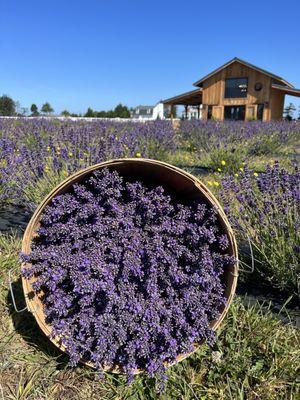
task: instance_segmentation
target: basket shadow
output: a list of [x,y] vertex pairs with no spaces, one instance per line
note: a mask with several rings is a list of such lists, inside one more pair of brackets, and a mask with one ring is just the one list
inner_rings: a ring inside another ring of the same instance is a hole
[[4,204],[0,211],[0,233],[7,233],[12,234],[20,238],[22,237],[26,227],[31,217],[32,212],[28,211],[25,207],[14,205]]
[[[26,309],[20,313],[15,311],[10,291],[8,293],[6,301],[8,310],[14,326],[15,331],[22,336],[23,340],[29,345],[43,352],[46,356],[55,358],[57,362],[57,370],[65,369],[68,365],[69,357],[54,345],[47,336],[44,335],[31,312]],[[18,310],[23,310],[26,306],[24,297],[21,276],[18,279],[12,283],[12,287],[16,304]]]

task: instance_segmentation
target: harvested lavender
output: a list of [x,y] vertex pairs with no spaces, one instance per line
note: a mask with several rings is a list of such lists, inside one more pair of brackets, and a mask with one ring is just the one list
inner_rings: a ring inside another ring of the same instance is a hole
[[115,171],[103,169],[93,173],[82,182],[74,184],[70,192],[57,196],[45,209],[41,219],[41,224],[30,254],[22,256],[23,260],[31,264],[22,270],[25,278],[36,277],[33,287],[36,292],[43,291],[46,319],[53,329],[53,334],[60,336],[70,357],[71,364],[76,365],[81,358],[93,362],[101,374],[103,366],[119,366],[131,377],[135,368],[144,369],[152,376],[157,373],[162,376],[165,369],[165,362],[171,362],[180,354],[192,351],[194,343],[206,339],[210,345],[214,342],[214,333],[208,323],[219,316],[219,311],[225,300],[221,277],[225,265],[235,261],[228,254],[228,237],[221,233],[215,210],[200,201],[185,206],[166,193],[162,187],[150,187],[140,182],[128,182]]

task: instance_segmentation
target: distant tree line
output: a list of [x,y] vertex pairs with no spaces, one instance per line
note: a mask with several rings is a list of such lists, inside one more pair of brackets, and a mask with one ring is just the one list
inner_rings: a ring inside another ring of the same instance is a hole
[[[6,95],[2,95],[0,98],[0,116],[31,116],[36,117],[42,115],[50,115],[55,112],[49,102],[45,102],[39,110],[38,106],[34,103],[31,105],[29,111],[27,108],[21,107],[19,103],[13,100],[10,96]],[[80,114],[72,113],[67,110],[63,110],[60,114],[62,116],[82,117],[115,118],[130,118],[130,111],[127,106],[123,105],[120,103],[113,110],[103,111],[96,111],[89,107],[84,115]]]
[[88,117],[109,118],[130,118],[130,112],[127,106],[123,105],[120,102],[113,110],[103,111],[95,111],[91,108],[89,107],[84,115],[84,117]]
[[29,114],[28,109],[20,106],[19,102],[15,101],[9,96],[4,94],[5,95],[0,96],[0,116],[23,116],[27,115],[34,116],[45,115],[49,115],[55,111],[51,106],[49,102],[44,103],[39,111],[36,104],[32,104],[30,108],[31,115]]
[[[20,106],[19,102],[15,101],[9,96],[4,94],[5,95],[0,96],[0,116],[31,116],[50,115],[55,112],[49,102],[45,102],[39,110],[38,106],[34,103],[30,106],[30,111],[26,108]],[[62,116],[69,117],[67,116],[76,117],[86,117],[93,118],[91,117],[102,118],[130,118],[130,111],[128,107],[120,103],[112,110],[104,111],[96,111],[89,107],[84,115],[80,114],[72,113],[67,110],[63,110],[60,114]],[[283,115],[284,119],[289,120],[297,119],[300,120],[300,105],[298,108],[298,115],[295,115],[296,109],[295,105],[293,103],[289,103],[284,109]]]

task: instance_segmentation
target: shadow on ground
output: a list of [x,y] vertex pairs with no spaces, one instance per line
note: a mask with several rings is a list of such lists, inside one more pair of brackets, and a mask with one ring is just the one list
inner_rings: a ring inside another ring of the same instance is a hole
[[4,205],[0,211],[0,233],[12,233],[21,238],[25,229],[31,217],[32,213],[27,210],[23,207],[14,205]]
[[[57,361],[57,369],[65,369],[68,363],[69,358],[66,354],[59,350],[41,330],[38,325],[32,313],[26,310],[19,312],[16,311],[13,304],[11,293],[8,291],[7,300],[7,306],[16,332],[21,335],[25,342],[29,345],[34,347],[38,350],[43,352],[46,355],[55,358]],[[18,280],[12,283],[12,288],[16,304],[18,310],[23,310],[26,306],[22,285],[21,276]]]

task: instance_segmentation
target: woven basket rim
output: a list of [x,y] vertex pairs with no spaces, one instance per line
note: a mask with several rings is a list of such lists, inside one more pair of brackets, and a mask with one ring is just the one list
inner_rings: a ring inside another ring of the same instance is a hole
[[[223,310],[218,319],[211,322],[212,329],[215,330],[219,327],[226,315],[233,300],[237,284],[238,270],[238,251],[235,236],[227,217],[219,202],[212,192],[204,185],[202,181],[188,172],[165,162],[147,158],[118,158],[98,163],[78,171],[68,177],[55,187],[41,202],[36,209],[29,222],[23,236],[22,245],[22,252],[26,254],[30,254],[30,245],[35,235],[34,232],[44,209],[47,204],[62,190],[76,180],[85,176],[100,168],[109,167],[122,163],[142,163],[154,164],[166,168],[191,180],[204,197],[215,207],[222,222],[229,239],[232,252],[231,254],[235,257],[236,261],[231,267],[232,283],[230,288],[230,292]],[[22,276],[22,283],[26,304],[28,309],[33,315],[40,328],[53,344],[65,353],[66,349],[59,337],[51,337],[52,329],[50,325],[45,322],[45,316],[43,311],[43,307],[38,295],[33,294],[32,284],[35,278],[27,279]],[[204,341],[195,344],[195,348],[192,352],[178,355],[175,360],[165,364],[169,367],[183,360],[192,354]],[[102,370],[118,374],[123,373],[122,369],[118,367],[107,367]],[[82,359],[81,363],[91,367],[95,367],[92,362]],[[30,264],[26,263],[22,263],[21,268],[27,268]],[[137,369],[132,373],[137,374],[145,371]]]

